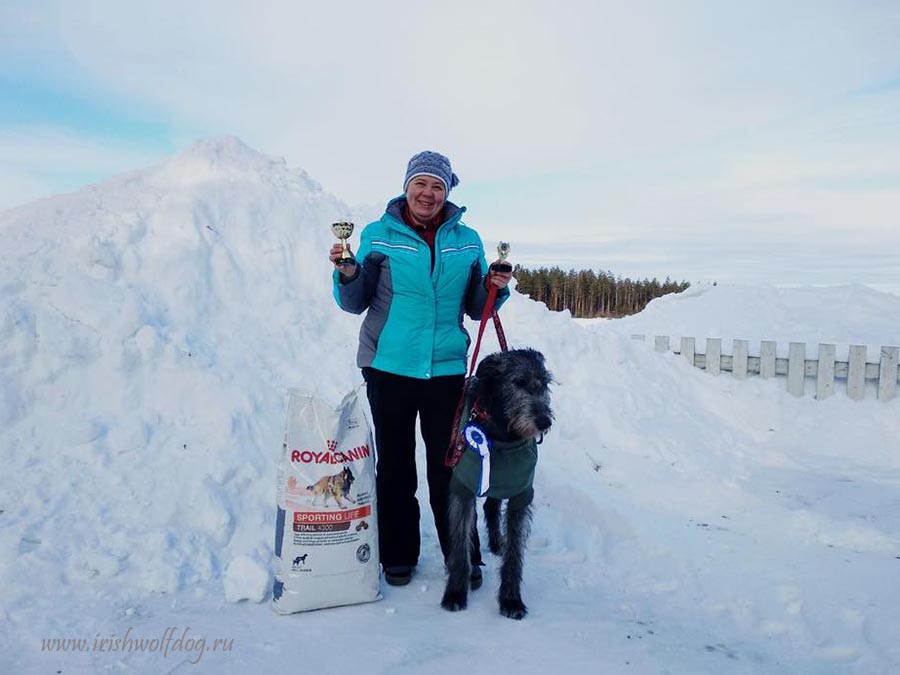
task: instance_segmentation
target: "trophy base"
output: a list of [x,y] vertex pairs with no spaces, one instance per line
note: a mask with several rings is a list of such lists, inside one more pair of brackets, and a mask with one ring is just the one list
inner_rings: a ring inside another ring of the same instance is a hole
[[346,258],[341,258],[334,263],[341,266],[352,266],[357,264],[355,258],[350,257]]
[[492,263],[490,266],[490,270],[495,272],[508,273],[513,272],[513,266],[508,263]]

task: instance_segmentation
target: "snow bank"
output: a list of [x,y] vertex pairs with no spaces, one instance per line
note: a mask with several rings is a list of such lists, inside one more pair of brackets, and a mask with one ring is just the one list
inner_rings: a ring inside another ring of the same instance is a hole
[[[7,575],[36,575],[63,589],[69,578],[111,577],[149,592],[173,592],[193,582],[218,579],[231,558],[249,553],[268,561],[275,453],[282,429],[282,393],[288,385],[314,386],[333,399],[357,376],[347,356],[354,342],[355,319],[333,309],[326,252],[333,238],[327,225],[349,216],[349,210],[306,177],[230,138],[203,142],[157,167],[3,214],[0,226],[4,241],[0,287],[0,361],[4,374],[0,410],[4,451],[2,568]],[[19,586],[3,583],[4,606],[13,607],[26,596]],[[21,540],[36,542],[26,556],[18,555]]]
[[724,352],[730,354],[732,339],[750,340],[751,355],[759,355],[760,341],[777,340],[779,356],[788,357],[789,342],[806,342],[808,355],[816,355],[820,343],[836,344],[837,358],[846,360],[850,345],[866,345],[869,361],[878,361],[881,346],[900,345],[900,296],[877,291],[861,285],[783,288],[761,284],[753,286],[719,284],[693,286],[683,292],[655,299],[639,314],[609,322],[585,321],[594,330],[615,330],[623,334],[668,335],[676,346],[680,337],[696,337],[699,352],[705,350],[705,338],[722,338]]

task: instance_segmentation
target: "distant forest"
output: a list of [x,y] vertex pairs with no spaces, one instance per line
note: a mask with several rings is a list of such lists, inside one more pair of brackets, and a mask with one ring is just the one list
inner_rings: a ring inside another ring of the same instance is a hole
[[687,282],[674,282],[667,277],[664,282],[659,282],[656,278],[637,281],[626,278],[615,277],[609,272],[596,273],[592,270],[571,271],[565,272],[559,267],[531,269],[516,265],[514,271],[518,291],[546,304],[549,309],[556,311],[569,309],[573,316],[579,318],[608,317],[619,317],[640,312],[653,299],[670,293],[683,291],[691,285]]

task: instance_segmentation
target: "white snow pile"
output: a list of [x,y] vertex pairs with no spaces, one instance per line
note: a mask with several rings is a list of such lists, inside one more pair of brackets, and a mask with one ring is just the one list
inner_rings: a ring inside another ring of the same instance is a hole
[[[880,292],[858,284],[818,288],[812,287],[782,288],[760,284],[755,286],[735,285],[696,285],[679,294],[673,294],[654,299],[641,313],[613,322],[621,333],[644,334],[650,342],[653,335],[668,335],[676,347],[680,337],[696,337],[699,351],[704,350],[706,338],[722,338],[723,349],[729,354],[734,339],[749,339],[751,352],[758,356],[760,341],[778,339],[778,356],[788,356],[789,342],[805,342],[807,358],[815,358],[819,343],[836,344],[838,358],[846,359],[851,344],[866,345],[869,361],[878,361],[882,345],[900,346],[900,296]],[[585,321],[596,327],[597,321]]]
[[[516,293],[501,312],[511,344],[542,349],[558,381],[553,394],[557,423],[541,447],[533,534],[526,563],[524,593],[532,613],[521,623],[502,618],[496,608],[497,561],[489,560],[484,588],[472,594],[468,611],[454,615],[439,609],[443,568],[429,517],[423,518],[423,555],[412,585],[385,589],[382,602],[281,618],[269,609],[274,521],[274,479],[283,428],[283,394],[288,387],[306,388],[333,402],[362,381],[354,365],[359,318],[340,312],[332,302],[327,251],[333,240],[328,224],[355,215],[303,173],[229,138],[204,141],[156,167],[0,214],[0,672],[170,672],[199,655],[97,647],[97,638],[160,637],[167,627],[234,641],[232,651],[199,653],[205,673],[297,669],[337,672],[409,673],[515,669],[519,672],[750,673],[889,673],[900,669],[900,498],[900,400],[852,402],[840,392],[827,401],[791,398],[779,382],[714,378],[628,338],[632,332],[897,344],[897,299],[863,288],[744,291],[703,288],[653,302],[641,316],[585,328]],[[86,649],[59,651],[45,642],[55,638],[86,639]],[[790,308],[773,324],[772,298]],[[705,325],[687,319],[713,315]],[[484,351],[497,349],[491,334]]]

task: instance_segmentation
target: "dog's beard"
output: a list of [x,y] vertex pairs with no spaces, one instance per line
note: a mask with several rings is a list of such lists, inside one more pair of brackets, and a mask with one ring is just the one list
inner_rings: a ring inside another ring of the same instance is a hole
[[511,418],[508,429],[511,433],[522,439],[534,438],[538,436],[542,433],[530,418],[521,416]]
[[515,411],[509,417],[507,428],[510,433],[521,439],[537,438],[549,430],[549,426],[546,428],[542,428],[534,421],[540,417],[532,414],[530,411],[523,412]]
[[537,420],[543,419],[552,422],[552,413],[547,409],[533,401],[523,401],[517,406],[512,406],[506,411],[508,420],[507,431],[521,439],[537,438],[549,430],[549,425],[543,429],[537,424]]

